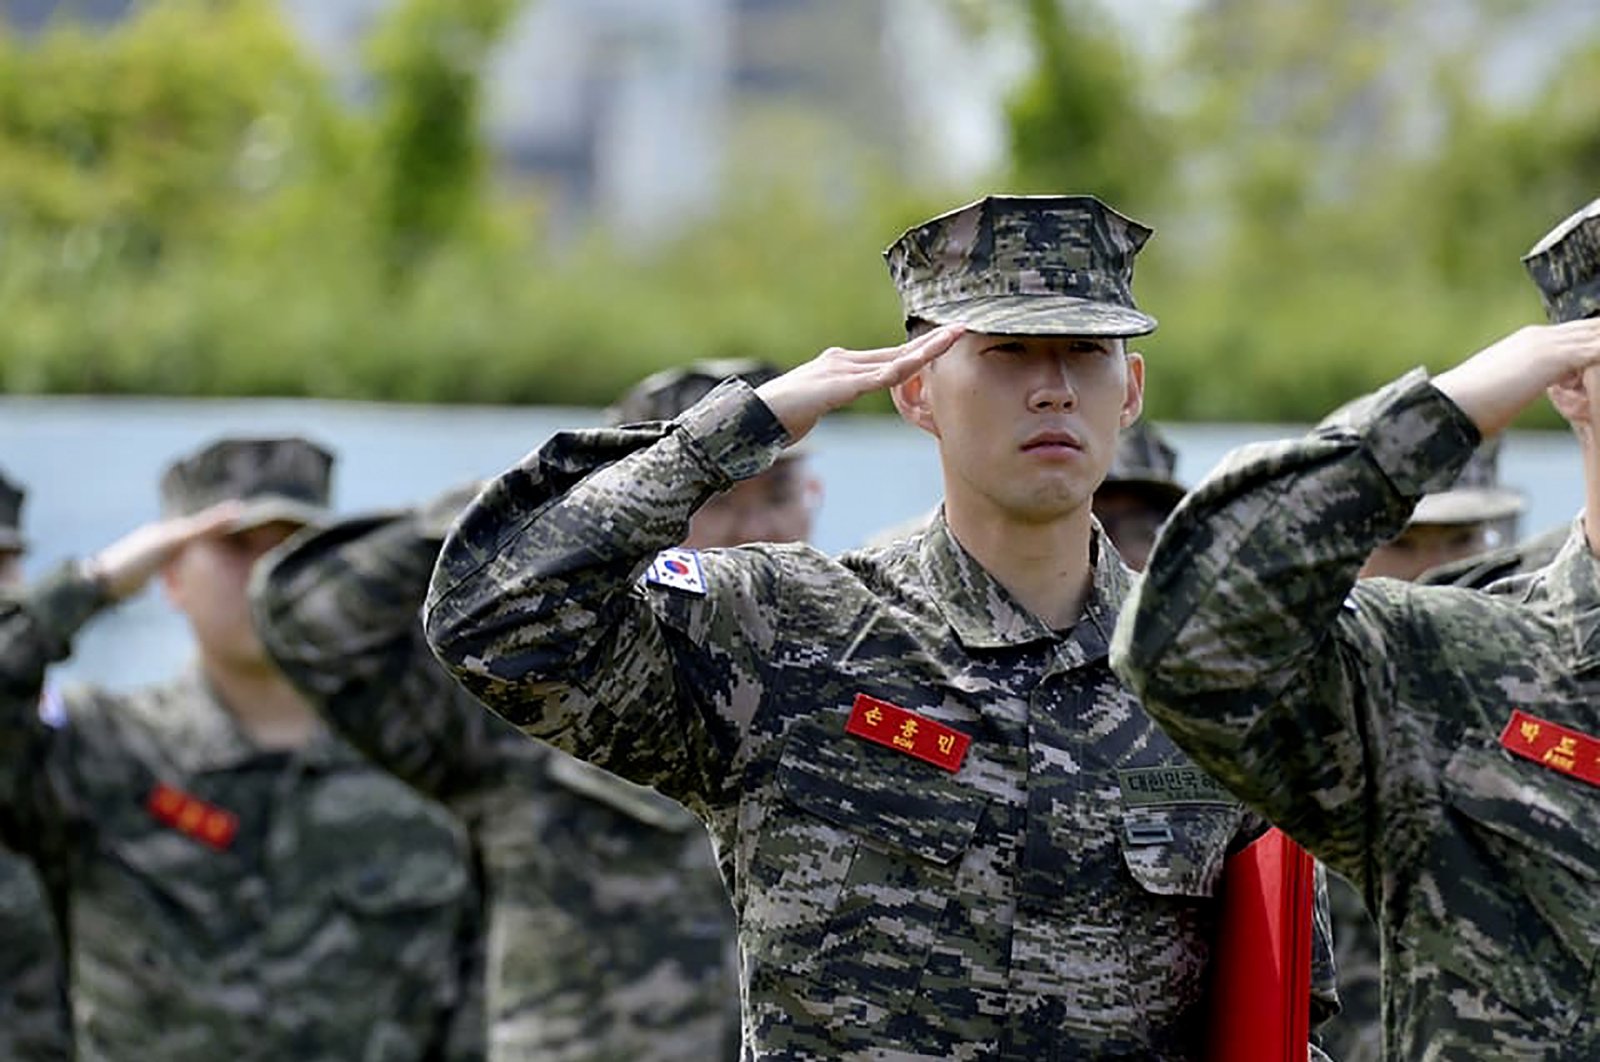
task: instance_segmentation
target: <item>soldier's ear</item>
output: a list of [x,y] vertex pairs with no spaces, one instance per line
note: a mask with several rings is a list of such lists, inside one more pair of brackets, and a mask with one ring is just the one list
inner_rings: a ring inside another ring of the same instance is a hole
[[924,367],[921,371],[891,389],[891,394],[897,410],[907,422],[937,437],[939,433],[929,400],[928,385],[928,367]]
[[1120,427],[1125,429],[1131,426],[1141,416],[1143,405],[1144,375],[1144,363],[1141,353],[1130,351],[1125,354],[1127,373],[1127,379],[1123,406],[1120,418]]

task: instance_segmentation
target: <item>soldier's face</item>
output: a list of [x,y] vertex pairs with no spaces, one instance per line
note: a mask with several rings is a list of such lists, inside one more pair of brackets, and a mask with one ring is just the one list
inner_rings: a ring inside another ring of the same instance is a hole
[[1077,337],[1021,337],[966,333],[950,351],[896,391],[896,401],[904,417],[938,437],[950,501],[980,500],[1012,518],[1033,522],[1053,519],[1086,506],[1113,462],[1118,432],[1136,419],[1142,406],[1143,364],[1140,355],[1127,352],[1121,339]]
[[1371,553],[1359,573],[1361,578],[1384,577],[1413,581],[1432,568],[1477,554],[1489,547],[1489,526],[1483,523],[1453,525],[1435,524],[1414,524],[1407,527],[1399,536],[1380,546]]
[[1109,485],[1096,491],[1092,505],[1093,511],[1127,565],[1138,572],[1144,570],[1158,533],[1169,512],[1166,507],[1157,504],[1140,491]]
[[187,617],[204,660],[228,668],[252,669],[268,665],[268,658],[254,628],[247,593],[248,582],[254,561],[299,529],[295,524],[277,522],[219,538],[201,540],[186,547],[163,569],[163,579],[169,599]]
[[784,459],[762,474],[740,483],[730,490],[712,498],[692,517],[689,534],[682,545],[696,549],[730,547],[756,542],[801,542],[809,539],[814,513],[821,497],[821,483],[810,473],[805,459],[799,456]]
[[0,588],[21,586],[23,580],[21,552],[13,550],[0,550]]

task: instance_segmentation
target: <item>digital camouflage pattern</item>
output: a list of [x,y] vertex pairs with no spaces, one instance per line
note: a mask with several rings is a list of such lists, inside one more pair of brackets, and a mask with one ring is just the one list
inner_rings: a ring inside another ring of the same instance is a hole
[[1524,256],[1523,262],[1539,290],[1549,319],[1555,323],[1581,319],[1600,314],[1600,199],[1596,199],[1561,222]]
[[482,1015],[460,1013],[463,963],[479,911],[464,835],[443,809],[416,796],[325,734],[298,753],[267,753],[253,747],[196,673],[132,694],[69,688],[60,726],[45,726],[35,708],[47,664],[66,655],[72,635],[104,602],[96,586],[70,566],[25,595],[0,596],[0,838],[34,860],[68,922],[77,1056],[87,1060],[366,1062],[482,1058],[469,1033]]
[[252,593],[259,628],[272,655],[341,733],[378,763],[452,809],[467,824],[485,873],[488,898],[488,987],[491,1057],[502,1062],[707,1062],[738,1057],[738,1004],[732,914],[703,826],[679,805],[530,740],[484,709],[447,674],[422,641],[418,615],[445,529],[469,496],[455,494],[421,510],[353,519],[295,539],[257,566]]
[[1157,321],[1136,307],[1131,289],[1134,257],[1154,231],[1118,213],[1091,195],[1069,196],[988,196],[909,229],[884,252],[891,276],[900,296],[905,319],[941,324],[959,323],[981,333],[1018,335],[1137,336],[1155,331]]
[[1320,1039],[1329,1057],[1340,1062],[1382,1062],[1382,1044],[1380,939],[1377,927],[1356,888],[1337,875],[1330,875],[1327,884],[1336,962],[1340,1012],[1319,1029]]
[[6,849],[0,847],[0,1058],[15,1062],[62,1062],[72,1057],[70,1028],[65,993],[65,975],[54,920],[44,891],[30,862]]
[[1417,581],[1424,585],[1455,586],[1474,589],[1485,589],[1499,580],[1530,574],[1550,564],[1572,534],[1571,525],[1561,525],[1516,545],[1487,552],[1438,566],[1424,573]]
[[1117,629],[1111,660],[1171,736],[1234,792],[1360,888],[1382,934],[1385,1048],[1392,1058],[1591,1060],[1600,1055],[1600,787],[1508,753],[1499,742],[1514,709],[1593,735],[1600,734],[1600,568],[1577,535],[1547,570],[1489,593],[1355,578],[1371,549],[1403,528],[1418,498],[1454,477],[1479,441],[1479,431],[1419,372],[1380,392],[1364,418],[1320,430],[1302,440],[1246,447],[1232,454],[1175,512]]
[[[0,1059],[51,1062],[71,1057],[70,1031],[65,992],[65,973],[55,921],[43,889],[30,862],[0,846]],[[26,545],[21,533],[21,515],[26,493],[0,473],[0,553],[21,553]]]
[[247,506],[238,523],[240,530],[277,521],[311,525],[326,517],[330,495],[333,455],[316,444],[297,437],[231,438],[220,440],[172,464],[163,475],[160,488],[163,516],[189,515],[226,500],[246,499]]
[[[803,544],[702,551],[704,594],[639,581],[659,551],[681,540],[693,509],[712,493],[768,468],[785,440],[783,428],[746,384],[732,380],[670,425],[561,434],[485,489],[445,540],[425,616],[430,643],[466,686],[508,721],[581,757],[684,802],[709,824],[739,918],[747,1057],[757,1059],[1191,1059],[1198,1050],[1223,859],[1265,828],[1194,768],[1146,717],[1106,665],[1109,632],[1131,577],[1099,538],[1092,599],[1071,631],[1049,631],[956,545],[942,519],[913,539],[834,560]],[[868,694],[972,737],[955,773],[845,732],[856,695]]]

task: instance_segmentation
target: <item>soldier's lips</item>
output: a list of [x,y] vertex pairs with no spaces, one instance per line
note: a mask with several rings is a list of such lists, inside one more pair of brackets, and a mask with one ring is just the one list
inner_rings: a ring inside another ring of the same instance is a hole
[[1048,431],[1035,434],[1022,444],[1021,450],[1030,455],[1047,458],[1067,458],[1083,452],[1083,446],[1078,437],[1070,432],[1060,431]]

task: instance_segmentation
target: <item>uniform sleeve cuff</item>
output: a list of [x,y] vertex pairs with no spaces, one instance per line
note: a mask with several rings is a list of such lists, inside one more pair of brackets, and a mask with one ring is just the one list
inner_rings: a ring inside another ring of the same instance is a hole
[[49,644],[53,659],[65,656],[75,635],[87,621],[110,603],[102,585],[86,574],[80,562],[67,562],[36,584],[29,594],[29,611],[34,617],[41,635]]
[[1425,371],[1419,369],[1410,372],[1376,394],[1370,407],[1354,424],[1376,464],[1401,496],[1413,499],[1450,487],[1483,438],[1478,428],[1454,402],[1431,384]]
[[689,451],[720,480],[719,488],[725,488],[735,482],[753,477],[770,468],[789,441],[786,430],[770,409],[747,383],[736,378],[724,382],[679,417],[676,424]]

